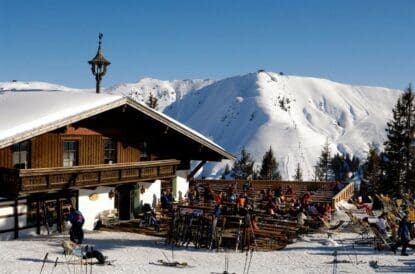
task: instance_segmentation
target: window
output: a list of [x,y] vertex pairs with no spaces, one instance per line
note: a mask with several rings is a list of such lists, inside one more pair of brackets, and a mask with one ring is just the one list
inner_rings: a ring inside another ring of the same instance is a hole
[[13,167],[16,168],[23,169],[30,168],[30,143],[29,141],[25,141],[17,144],[14,144],[12,148],[13,154]]
[[116,163],[116,157],[117,153],[116,144],[117,144],[116,141],[112,140],[113,139],[109,139],[104,141],[104,163],[108,164],[109,163]]
[[149,160],[148,147],[148,146],[147,142],[144,141],[140,143],[140,160]]
[[63,166],[65,167],[74,166],[78,165],[78,141],[64,141],[64,145],[63,162]]

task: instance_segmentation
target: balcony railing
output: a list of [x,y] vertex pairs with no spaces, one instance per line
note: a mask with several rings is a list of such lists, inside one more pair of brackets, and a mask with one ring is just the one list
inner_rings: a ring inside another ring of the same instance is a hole
[[171,178],[175,176],[176,169],[180,162],[179,160],[161,160],[157,161],[148,161],[128,163],[123,163],[95,165],[67,167],[49,168],[27,169],[0,169],[0,196],[13,197],[24,194],[43,192],[56,191],[66,189],[74,189],[107,185],[111,185],[159,179]]
[[346,200],[346,201],[352,197],[354,193],[354,183],[349,183],[339,192],[332,198],[332,208],[335,209],[337,204],[338,203],[344,200]]

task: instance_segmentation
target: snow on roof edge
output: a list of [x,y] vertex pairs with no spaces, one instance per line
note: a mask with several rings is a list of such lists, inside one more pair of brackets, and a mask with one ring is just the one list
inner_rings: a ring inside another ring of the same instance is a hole
[[233,159],[237,158],[217,144],[200,133],[186,126],[174,119],[164,114],[153,109],[142,103],[136,101],[126,96],[120,98],[108,103],[94,107],[85,111],[71,115],[59,120],[52,121],[46,124],[40,126],[27,129],[24,131],[0,140],[0,149],[28,139],[51,131],[56,129],[81,120],[106,111],[122,105],[127,104],[138,110],[143,112],[153,118],[164,124],[167,124],[184,135],[197,141],[202,143],[214,151],[229,159]]
[[31,128],[24,131],[20,133],[7,137],[0,141],[0,149],[11,145],[28,139],[51,131],[67,125],[106,111],[122,105],[126,103],[126,98],[122,97],[112,102],[101,105],[74,115],[71,115],[65,118],[42,125],[36,128]]

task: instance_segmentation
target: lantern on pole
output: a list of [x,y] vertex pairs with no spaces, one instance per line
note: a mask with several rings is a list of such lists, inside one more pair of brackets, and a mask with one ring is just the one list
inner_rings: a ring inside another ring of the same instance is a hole
[[103,34],[99,32],[99,45],[96,56],[91,60],[87,62],[91,65],[91,69],[92,73],[95,77],[96,81],[96,93],[100,93],[100,88],[102,77],[106,74],[107,68],[111,63],[104,57],[103,52],[101,47]]

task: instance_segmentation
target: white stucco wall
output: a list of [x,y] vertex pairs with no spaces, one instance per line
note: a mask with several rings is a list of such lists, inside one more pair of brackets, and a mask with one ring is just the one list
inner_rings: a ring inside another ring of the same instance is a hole
[[[14,227],[14,216],[11,216],[14,214],[13,207],[14,206],[7,206],[9,207],[4,207],[0,208],[0,230],[9,229],[15,228]],[[18,217],[19,219],[19,227],[22,227],[26,225],[27,219],[26,215],[22,215]],[[18,208],[18,214],[22,213],[26,214],[27,210],[27,206],[25,205],[19,205]],[[8,216],[10,217],[5,217]]]
[[190,171],[186,170],[177,170],[176,172],[176,176],[173,180],[173,186],[172,193],[176,201],[179,201],[183,199],[189,187],[189,182],[187,181],[187,177]]
[[146,191],[142,194],[140,192],[140,201],[141,205],[147,203],[151,205],[154,209],[157,206],[160,200],[161,188],[161,181],[159,180],[155,180],[155,181],[151,183],[143,182],[139,182],[140,188],[140,190],[142,185]]
[[[93,230],[96,224],[99,219],[99,216],[102,211],[107,210],[114,209],[114,198],[110,199],[108,194],[111,190],[115,191],[113,187],[99,187],[93,190],[85,189],[79,190],[79,208],[85,219],[84,227],[83,225],[84,230]],[[91,200],[89,196],[93,194],[96,194],[97,200]]]

